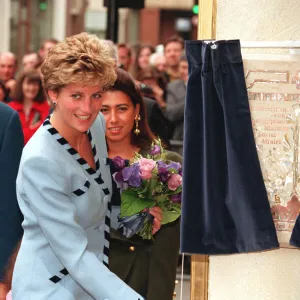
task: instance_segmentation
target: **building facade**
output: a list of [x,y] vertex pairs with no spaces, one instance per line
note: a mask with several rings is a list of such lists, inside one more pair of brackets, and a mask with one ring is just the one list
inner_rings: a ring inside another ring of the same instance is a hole
[[[32,51],[37,51],[44,40],[50,38],[54,38],[61,40],[70,35],[85,31],[96,34],[101,38],[105,38],[107,17],[107,10],[104,6],[103,0],[1,0],[0,21],[1,28],[0,37],[2,42],[0,46],[0,51],[12,51],[20,58],[26,53]],[[124,8],[119,9],[118,42],[137,43],[135,42],[148,43],[155,45],[160,44],[169,36],[176,33],[180,35],[185,39],[196,39],[197,26],[197,22],[192,22],[192,19],[197,16],[193,15],[192,8],[198,0],[166,0],[162,1],[158,0],[145,0],[145,8],[140,10],[136,10]]]

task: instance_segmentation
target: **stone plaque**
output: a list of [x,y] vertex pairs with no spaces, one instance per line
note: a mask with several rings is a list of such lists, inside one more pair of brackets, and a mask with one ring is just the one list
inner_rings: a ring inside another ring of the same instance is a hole
[[253,126],[254,134],[261,166],[273,217],[281,247],[289,247],[289,239],[296,219],[299,214],[300,208],[300,167],[299,163],[300,149],[299,139],[300,129],[300,56],[278,55],[243,55],[244,66]]

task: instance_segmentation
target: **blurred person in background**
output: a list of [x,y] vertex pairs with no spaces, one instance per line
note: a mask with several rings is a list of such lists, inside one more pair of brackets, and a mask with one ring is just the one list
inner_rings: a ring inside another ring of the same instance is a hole
[[149,67],[150,65],[150,57],[155,51],[154,47],[153,47],[150,45],[140,45],[136,53],[135,59],[132,70],[132,75],[135,80],[136,78],[138,73],[142,70]]
[[127,45],[123,43],[124,44],[119,44],[117,45],[118,53],[118,62],[117,60],[118,67],[119,67],[128,72],[130,68],[132,60],[132,55],[131,50]]
[[0,56],[0,80],[2,80],[5,84],[6,88],[11,92],[12,92],[15,86],[16,82],[15,77],[17,69],[17,60],[16,55],[10,52],[2,52]]
[[140,84],[140,88],[143,96],[148,97],[155,100],[163,110],[166,106],[166,100],[165,102],[166,93],[166,85],[167,83],[164,77],[154,68],[150,66],[140,70],[137,74],[136,79]]
[[24,143],[22,130],[18,114],[8,106],[3,103],[0,103],[0,185],[1,195],[0,218],[0,300],[5,300],[7,294],[11,287],[12,271],[14,263],[13,253],[22,236],[23,232],[21,224],[23,219],[17,202],[16,189],[16,181],[18,169]]
[[28,53],[23,56],[22,63],[23,70],[24,72],[28,71],[33,70],[38,66],[39,62],[39,57],[37,53],[35,52],[31,52],[29,53]]
[[170,82],[181,78],[181,76],[179,70],[179,62],[180,58],[183,53],[184,49],[184,41],[180,36],[174,35],[167,39],[164,44],[164,52],[166,60],[167,68],[167,73],[169,77]]
[[[174,81],[168,84],[167,91],[167,99],[166,103],[167,103],[165,114],[167,118],[172,124],[174,129],[173,130],[172,140],[183,141],[184,125],[184,111],[186,92],[186,87],[188,79],[188,64],[187,60],[185,56],[181,56],[179,63],[179,67],[180,79]],[[178,153],[182,155],[182,151],[183,149],[181,145],[178,149]]]
[[150,63],[152,67],[153,67],[161,73],[165,78],[166,82],[169,82],[170,80],[168,73],[166,71],[166,67],[167,67],[166,63],[166,59],[163,53],[157,52],[153,54],[152,54],[150,58]]
[[118,58],[118,55],[117,46],[112,40],[106,39],[101,39],[101,43],[104,43],[105,46],[109,46],[106,48],[110,51],[110,55],[115,61],[117,65]]
[[13,101],[8,104],[19,113],[19,115],[24,135],[24,139],[25,145],[42,123],[49,113],[50,107],[46,99],[42,85],[41,75],[36,71],[28,71],[21,74],[17,81],[16,87],[12,96]]
[[60,41],[56,40],[58,39],[51,38],[46,40],[42,43],[38,52],[39,57],[41,62],[43,62],[48,54],[49,50]]
[[7,103],[11,101],[11,98],[9,96],[9,89],[6,88],[5,84],[1,79],[0,82],[0,102],[2,102]]
[[157,69],[158,71],[163,73],[164,72],[166,71],[166,59],[163,53],[155,52],[150,57],[150,65]]

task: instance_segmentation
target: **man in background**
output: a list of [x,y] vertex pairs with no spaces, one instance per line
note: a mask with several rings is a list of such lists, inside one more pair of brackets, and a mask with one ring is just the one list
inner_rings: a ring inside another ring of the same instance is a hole
[[131,49],[125,44],[119,44],[117,45],[118,53],[118,66],[124,70],[128,72],[131,65],[132,61]]
[[48,54],[49,50],[55,45],[58,43],[58,40],[52,38],[44,41],[40,47],[39,51],[38,52],[39,58],[40,56],[40,61],[43,62]]
[[[165,114],[167,118],[173,125],[174,130],[173,131],[172,140],[177,141],[183,142],[184,124],[184,112],[186,92],[186,87],[188,79],[188,63],[186,57],[182,56],[179,60],[179,66],[178,70],[180,75],[180,79],[174,81],[168,84],[167,93],[167,99],[166,103],[167,103]],[[182,154],[182,146],[179,146],[177,150],[178,153]]]
[[0,202],[0,283],[0,300],[6,300],[6,295],[11,288],[12,271],[13,269],[17,245],[21,239],[23,232],[21,224],[22,222],[22,216],[17,202],[16,191],[16,179],[23,147],[24,143],[23,138],[23,134],[19,118],[18,113],[5,104],[0,102],[0,189],[1,193]]
[[31,52],[24,55],[22,61],[23,71],[27,72],[28,71],[33,70],[38,66],[39,62],[39,57],[37,53],[35,52]]
[[175,35],[166,40],[164,44],[164,54],[166,59],[167,71],[166,69],[169,79],[170,82],[181,78],[181,76],[179,70],[179,61],[181,56],[182,56],[184,48],[184,40],[179,36]]
[[9,52],[2,52],[0,56],[0,80],[2,80],[5,84],[6,88],[10,90],[11,92],[14,88],[16,83],[15,76],[17,69],[17,59],[15,55],[13,53]]

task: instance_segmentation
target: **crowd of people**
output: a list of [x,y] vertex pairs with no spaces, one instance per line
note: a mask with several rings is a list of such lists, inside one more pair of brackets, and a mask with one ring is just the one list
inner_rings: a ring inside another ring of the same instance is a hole
[[[187,60],[184,54],[184,40],[178,36],[171,36],[162,47],[144,44],[128,45],[124,43],[116,44],[107,40],[102,40],[111,47],[112,55],[116,60],[117,66],[128,72],[140,89],[146,103],[149,122],[152,132],[161,138],[167,146],[182,154],[184,104],[188,74]],[[41,66],[50,49],[59,42],[54,39],[48,39],[43,43],[38,51],[26,53],[19,65],[16,56],[12,53],[8,52],[0,54],[0,101],[4,102],[19,112],[25,136],[25,145],[48,114],[50,109],[39,78]]]
[[0,233],[0,239],[4,246],[0,256],[0,300],[9,299],[83,299],[172,300],[179,254],[180,218],[164,226],[162,210],[157,206],[150,208],[149,213],[153,218],[153,241],[146,241],[136,235],[128,239],[118,231],[121,199],[120,192],[111,175],[113,169],[112,158],[119,156],[130,161],[136,153],[147,155],[154,140],[160,136],[170,161],[182,163],[182,144],[173,141],[183,142],[183,126],[184,104],[188,73],[183,40],[176,35],[165,41],[163,53],[148,45],[137,45],[115,44],[83,32],[59,42],[53,39],[45,41],[38,52],[25,54],[19,67],[15,54],[8,52],[0,54],[0,175],[5,202],[2,206],[0,225],[10,230]]

